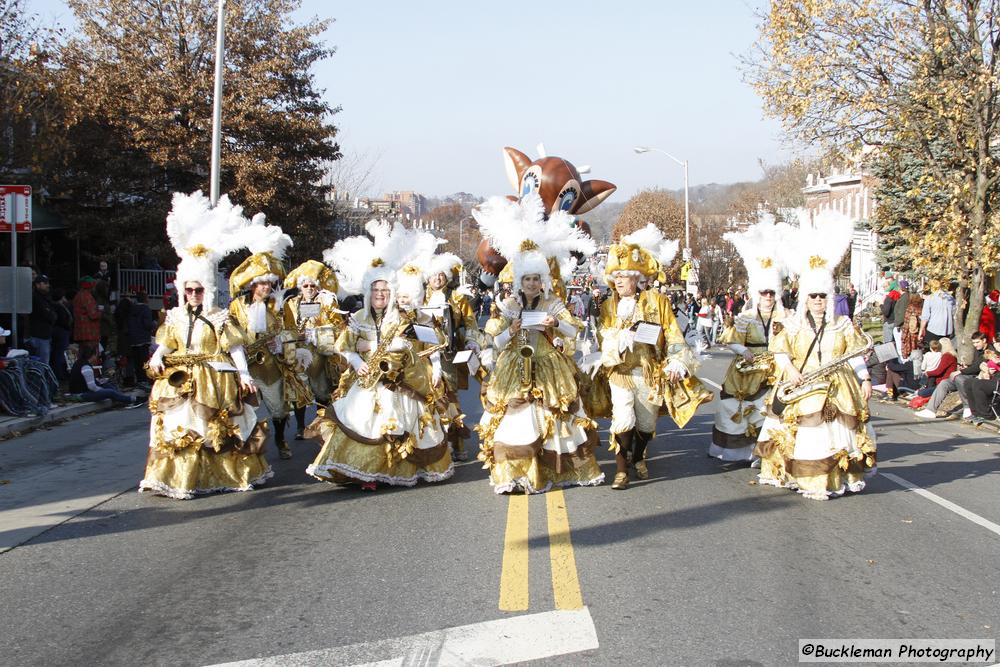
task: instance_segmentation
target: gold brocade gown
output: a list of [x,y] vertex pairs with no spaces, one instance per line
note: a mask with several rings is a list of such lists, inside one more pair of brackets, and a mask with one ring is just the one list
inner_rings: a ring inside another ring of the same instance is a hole
[[[304,297],[300,294],[286,300],[283,307],[283,316],[284,328],[289,331],[298,332],[301,339],[306,329],[314,329],[322,331],[317,334],[335,340],[344,327],[343,319],[336,311],[338,304],[334,296],[328,302],[320,298],[312,302],[304,302]],[[300,341],[296,345],[309,350],[313,357],[310,363],[299,376],[309,387],[315,400],[323,405],[328,403],[332,392],[337,386],[341,372],[340,357],[335,354],[321,354],[315,344]],[[304,313],[304,310],[315,310],[317,314]]]
[[490,331],[497,341],[496,366],[482,392],[484,414],[476,429],[480,435],[480,459],[490,471],[491,484],[497,494],[520,489],[527,493],[543,493],[553,486],[598,485],[605,479],[592,452],[598,443],[596,424],[584,412],[576,379],[576,369],[572,361],[551,343],[557,335],[572,337],[581,326],[558,299],[545,296],[534,309],[548,311],[560,324],[541,331],[522,331],[505,340],[511,321],[520,316],[521,307],[518,301],[509,299],[502,303],[500,317]]
[[[330,482],[378,482],[399,486],[413,486],[420,480],[436,482],[448,479],[454,472],[450,449],[444,431],[447,424],[443,422],[444,393],[442,384],[433,385],[431,361],[419,355],[424,345],[402,337],[409,318],[392,310],[376,324],[369,310],[357,313],[336,341],[335,349],[349,359],[363,359],[373,368],[380,341],[386,341],[384,357],[392,369],[370,388],[352,370],[345,373],[329,407],[320,409],[306,434],[319,436],[323,442],[322,448],[306,472],[317,479]],[[362,353],[357,352],[358,339],[367,339],[371,349]],[[320,344],[320,352],[332,352]]]
[[[753,459],[753,452],[765,415],[767,395],[774,383],[775,371],[773,360],[767,356],[769,338],[782,328],[786,313],[780,304],[776,304],[769,317],[759,314],[756,308],[739,313],[731,326],[724,330],[718,342],[731,347],[737,355],[726,372],[719,397],[708,455],[726,461],[749,461]],[[738,363],[743,359],[742,352],[744,348],[753,354],[759,361],[742,372],[738,371]]]
[[[271,299],[266,302],[266,327],[264,332],[253,332],[250,322],[252,304],[247,297],[242,296],[230,302],[229,309],[233,324],[243,337],[249,370],[270,417],[280,419],[286,417],[290,407],[305,407],[313,402],[313,396],[308,386],[295,373],[295,344],[289,342],[290,336],[283,332],[283,320],[276,310]],[[276,339],[281,351],[275,355],[267,346],[254,343],[266,337]],[[261,420],[266,419],[267,415],[262,415]]]
[[[755,454],[761,458],[761,472],[758,478],[761,483],[796,489],[806,497],[820,499],[863,490],[866,478],[876,473],[876,439],[869,422],[869,412],[856,375],[850,364],[844,363],[836,368],[828,378],[829,386],[825,391],[810,394],[788,404],[780,418],[769,409],[755,448]],[[836,316],[827,327],[804,365],[804,374],[847,354],[864,348],[866,341],[848,317]],[[770,350],[776,355],[786,355],[796,368],[800,368],[814,338],[813,331],[803,315],[786,319],[784,330],[771,339]]]
[[[185,306],[170,309],[156,336],[157,343],[171,350],[175,359],[188,355],[206,355],[190,365],[168,367],[164,376],[154,382],[149,402],[151,414],[150,441],[145,474],[138,490],[186,500],[198,494],[220,491],[245,491],[269,478],[274,474],[261,452],[267,433],[259,427],[253,407],[241,402],[237,373],[216,371],[204,362],[212,360],[232,364],[227,351],[243,343],[240,335],[231,328],[227,311],[212,309],[192,321]],[[175,374],[172,383],[168,376],[179,371],[187,375]]]

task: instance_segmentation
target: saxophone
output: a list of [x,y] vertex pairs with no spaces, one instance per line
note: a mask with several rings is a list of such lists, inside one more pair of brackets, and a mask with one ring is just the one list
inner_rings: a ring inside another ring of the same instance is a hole
[[283,333],[283,329],[278,329],[271,332],[260,335],[253,341],[244,347],[249,364],[259,364],[264,362],[266,358],[265,354],[268,346],[272,341]]
[[735,363],[735,369],[738,373],[747,374],[765,371],[769,372],[773,369],[774,359],[773,353],[765,352],[753,356],[752,360],[748,360],[742,357],[738,358]]
[[776,388],[775,398],[785,404],[799,400],[807,396],[817,394],[825,394],[831,385],[830,378],[837,369],[854,357],[866,355],[874,348],[873,338],[865,332],[859,331],[866,341],[864,346],[859,349],[851,351],[803,375],[800,382],[794,385],[790,382],[786,381],[779,383]]
[[181,388],[187,383],[191,375],[191,367],[209,361],[218,359],[220,355],[214,354],[202,353],[200,354],[176,354],[164,356],[162,360],[163,366],[163,372],[154,372],[150,367],[148,361],[144,366],[147,376],[152,380],[166,379],[169,384],[176,388]]
[[392,359],[390,349],[392,342],[410,323],[405,317],[401,316],[399,321],[394,327],[390,334],[383,337],[381,342],[366,362],[369,368],[368,373],[358,377],[357,383],[364,389],[372,389],[383,377],[388,376],[390,380],[395,378],[402,368],[402,364],[397,360]]
[[528,342],[526,331],[522,328],[519,332],[519,343],[518,352],[520,384],[523,390],[527,390],[531,388],[532,384],[534,347]]

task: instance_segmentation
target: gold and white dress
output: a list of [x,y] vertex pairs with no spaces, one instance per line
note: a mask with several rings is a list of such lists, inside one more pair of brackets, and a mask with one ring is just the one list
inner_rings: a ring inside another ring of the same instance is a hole
[[[780,418],[769,409],[755,448],[755,454],[761,458],[761,471],[758,478],[761,483],[796,489],[808,498],[823,499],[865,489],[865,479],[876,473],[876,445],[875,434],[869,423],[869,410],[861,392],[858,373],[866,373],[863,359],[856,357],[849,363],[841,364],[826,378],[829,384],[788,404]],[[837,316],[825,327],[801,372],[807,373],[849,353],[864,348],[867,342],[848,317]],[[770,347],[780,368],[801,367],[816,333],[804,315],[788,318],[782,331],[772,338]]]
[[[312,391],[295,373],[295,345],[287,340],[292,337],[283,332],[283,320],[275,308],[273,299],[261,302],[250,302],[247,297],[242,296],[230,302],[229,309],[234,327],[242,334],[247,351],[249,370],[269,416],[280,420],[287,416],[290,407],[305,407],[313,402]],[[279,348],[279,353],[272,352],[272,346]],[[267,414],[260,416],[261,421],[266,420]],[[271,338],[271,343],[264,342]]]
[[[301,294],[292,297],[283,302],[283,320],[285,330],[299,333],[300,338],[306,329],[328,328],[334,338],[344,326],[343,320],[337,311],[338,303],[333,293],[320,293],[315,301],[307,302]],[[311,357],[310,362],[299,376],[309,387],[315,400],[324,405],[328,403],[332,392],[338,384],[340,375],[340,356],[335,354],[321,354],[315,344],[300,341],[296,346],[309,350]]]
[[[497,363],[482,392],[484,412],[477,430],[480,435],[480,459],[490,471],[490,481],[496,493],[505,493],[520,489],[527,493],[542,493],[553,487],[600,485],[605,479],[592,452],[598,443],[596,423],[586,416],[581,402],[574,363],[551,342],[559,335],[572,339],[582,326],[569,312],[558,298],[543,295],[537,303],[526,309],[516,298],[507,298],[499,308],[499,317],[488,324],[486,333],[493,337]],[[520,318],[522,309],[545,311],[559,323],[542,331],[523,329],[512,336],[509,331],[511,321]]]
[[253,407],[242,402],[237,373],[216,371],[206,362],[215,361],[231,364],[232,360],[228,353],[243,344],[241,335],[232,328],[227,311],[219,309],[203,311],[177,306],[168,312],[156,335],[157,342],[167,354],[168,367],[162,377],[154,382],[149,402],[151,414],[150,441],[145,474],[138,490],[187,500],[198,494],[222,491],[246,491],[270,478],[274,474],[262,454],[266,433],[258,424]]
[[[767,356],[769,340],[782,328],[786,313],[780,305],[776,305],[768,317],[753,308],[737,315],[732,325],[723,331],[718,343],[727,345],[737,355],[729,367],[722,383],[708,455],[726,461],[751,461],[761,426],[764,422],[767,396],[774,383],[775,371],[773,361]],[[743,372],[738,371],[738,364],[747,350],[759,360]]]
[[[344,356],[355,370],[363,360],[369,364],[369,374],[378,372],[378,360],[383,361],[387,370],[377,382],[360,378],[352,371],[345,373],[329,407],[321,408],[306,435],[317,435],[324,441],[321,450],[306,472],[320,480],[338,483],[357,482],[379,482],[391,485],[414,486],[418,481],[437,482],[452,477],[454,469],[442,422],[443,385],[432,383],[434,373],[430,359],[420,355],[422,344],[403,336],[412,317],[392,308],[381,314],[366,310],[355,314],[335,343],[335,350]],[[370,349],[359,354],[356,343],[362,339],[368,342]],[[320,342],[320,352],[328,352]]]

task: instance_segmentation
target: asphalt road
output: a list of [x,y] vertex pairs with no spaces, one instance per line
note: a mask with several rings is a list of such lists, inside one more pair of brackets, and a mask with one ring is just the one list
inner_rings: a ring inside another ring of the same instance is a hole
[[[918,423],[903,409],[873,403],[880,472],[863,493],[823,503],[753,483],[755,471],[706,458],[714,406],[706,405],[683,431],[664,418],[650,449],[651,478],[619,493],[606,485],[526,498],[494,495],[478,462],[461,465],[450,482],[366,494],[313,481],[302,472],[318,448],[314,442],[295,443],[293,461],[272,460],[277,477],[263,489],[181,502],[136,493],[148,437],[148,415],[139,410],[107,413],[0,443],[0,548],[11,547],[0,555],[0,661],[5,665],[210,665],[250,659],[250,664],[469,664],[476,649],[500,663],[541,656],[543,664],[796,665],[799,638],[997,638],[1000,498],[996,485],[1000,451],[996,434],[949,422]],[[730,356],[716,351],[699,374],[718,383]],[[470,424],[479,419],[478,401],[469,393],[465,405]],[[598,455],[610,481],[614,461],[604,449]]]

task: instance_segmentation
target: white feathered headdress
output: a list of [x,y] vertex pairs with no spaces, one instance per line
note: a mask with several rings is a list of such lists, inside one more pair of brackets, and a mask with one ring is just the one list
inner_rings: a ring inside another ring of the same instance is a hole
[[759,291],[772,290],[780,296],[782,288],[782,280],[787,271],[781,249],[782,245],[787,242],[795,232],[785,223],[775,224],[773,216],[761,216],[760,221],[741,232],[727,232],[723,238],[734,245],[742,259],[748,275],[748,300],[747,307],[757,307],[759,300]]
[[456,257],[448,253],[441,255],[435,255],[435,251],[439,245],[448,241],[439,238],[428,231],[413,228],[400,230],[401,237],[394,242],[401,243],[407,252],[402,265],[398,267],[396,273],[397,293],[409,297],[411,306],[421,305],[424,299],[426,277],[432,274],[428,267],[432,266],[436,258],[445,256]]
[[434,255],[431,259],[425,271],[425,278],[429,280],[433,276],[442,273],[446,275],[449,281],[459,272],[463,263],[460,257],[453,253],[445,252]]
[[552,293],[552,279],[547,258],[554,258],[560,265],[574,251],[589,257],[596,252],[596,243],[576,226],[574,217],[561,211],[554,212],[545,220],[542,199],[534,191],[515,203],[503,197],[493,197],[472,211],[481,232],[493,247],[513,265],[513,285],[515,290],[520,288],[522,276],[536,274],[541,275],[545,291]]
[[792,228],[787,240],[780,246],[782,258],[791,271],[798,274],[798,291],[799,295],[797,313],[805,313],[809,293],[827,293],[827,317],[832,320],[834,313],[834,270],[850,246],[854,230],[854,222],[844,214],[834,211],[823,211],[815,213],[800,208],[798,215],[799,227]]
[[410,273],[418,277],[421,291],[423,287],[423,266],[429,262],[440,240],[428,232],[421,230],[408,229],[398,222],[392,223],[382,220],[371,220],[364,226],[370,236],[356,236],[343,239],[323,253],[324,261],[336,271],[344,294],[363,294],[366,304],[371,303],[371,284],[382,279],[390,285],[390,303],[394,303],[398,286],[397,273],[411,261],[416,269]]
[[213,209],[209,199],[200,190],[190,195],[174,192],[171,210],[167,217],[167,235],[180,259],[175,280],[182,306],[184,302],[184,287],[186,282],[199,282],[205,289],[204,305],[208,310],[214,305],[217,288],[218,263],[226,256],[245,247],[248,229],[259,221],[263,225],[263,217],[260,213],[252,222],[243,215],[243,208],[232,204],[227,195],[223,195]]

